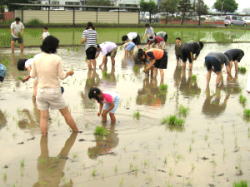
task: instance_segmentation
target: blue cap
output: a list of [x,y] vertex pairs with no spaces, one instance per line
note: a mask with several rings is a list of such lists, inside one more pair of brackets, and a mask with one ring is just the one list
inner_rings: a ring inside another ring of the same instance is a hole
[[2,82],[4,80],[6,73],[6,67],[2,64],[0,64],[0,81]]

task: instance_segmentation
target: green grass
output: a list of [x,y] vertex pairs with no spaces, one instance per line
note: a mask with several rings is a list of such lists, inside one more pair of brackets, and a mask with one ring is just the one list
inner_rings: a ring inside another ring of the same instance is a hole
[[239,102],[243,105],[245,105],[247,101],[247,98],[245,96],[241,95],[239,97]]
[[105,128],[102,126],[97,126],[95,130],[94,135],[101,136],[107,136],[109,133],[109,131]]
[[181,116],[186,117],[189,111],[190,110],[186,107],[182,105],[180,105],[178,109],[178,114]]
[[248,187],[247,181],[240,181],[238,182],[234,182],[233,187]]
[[244,113],[244,117],[249,120],[250,120],[250,109],[245,109],[243,113]]
[[244,74],[248,71],[247,70],[245,67],[238,67],[238,69],[239,73]]
[[134,112],[133,117],[135,119],[139,120],[141,116],[140,112],[138,111],[136,112]]
[[[155,32],[161,31],[166,31],[169,36],[169,43],[174,43],[176,37],[180,37],[184,39],[183,43],[184,42],[193,41],[197,41],[201,39],[205,42],[216,42],[221,43],[239,42],[246,41],[246,40],[250,41],[250,31],[248,30],[228,28],[184,28],[186,27],[178,28],[179,29],[173,28],[155,28]],[[117,43],[121,43],[121,37],[125,34],[132,31],[137,32],[141,35],[143,35],[145,29],[143,27],[139,28],[139,27],[110,28],[101,28],[97,26],[96,28],[98,33],[98,43],[106,41],[112,41]],[[83,28],[66,28],[68,27],[50,28],[49,26],[49,32],[60,40],[60,45],[80,45],[79,42],[82,34]],[[24,40],[25,46],[40,46],[41,44],[42,24],[40,28],[26,28],[24,32]],[[0,47],[9,47],[11,38],[10,35],[9,28],[2,28],[0,34]]]
[[162,84],[159,86],[159,90],[162,92],[166,92],[168,89],[168,85],[166,84]]
[[7,58],[3,57],[0,62],[2,64],[6,66],[6,68],[9,64],[10,60]]
[[163,119],[161,123],[164,124],[166,124],[172,127],[183,127],[185,122],[183,119],[179,118],[175,115],[171,115]]

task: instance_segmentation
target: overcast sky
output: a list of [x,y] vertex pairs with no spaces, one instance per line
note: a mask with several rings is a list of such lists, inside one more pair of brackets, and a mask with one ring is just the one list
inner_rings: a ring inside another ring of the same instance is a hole
[[[240,11],[245,8],[250,8],[249,0],[236,0],[236,1],[238,4],[238,12],[240,9]],[[210,7],[212,7],[214,3],[216,0],[204,0],[206,4]]]

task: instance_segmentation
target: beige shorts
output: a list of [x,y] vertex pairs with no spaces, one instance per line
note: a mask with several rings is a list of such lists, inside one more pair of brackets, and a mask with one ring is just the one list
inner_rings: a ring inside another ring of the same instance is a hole
[[36,102],[37,104],[37,108],[40,110],[47,110],[49,109],[58,110],[62,109],[66,107],[66,104],[64,100],[62,95],[61,88],[39,88],[37,92]]

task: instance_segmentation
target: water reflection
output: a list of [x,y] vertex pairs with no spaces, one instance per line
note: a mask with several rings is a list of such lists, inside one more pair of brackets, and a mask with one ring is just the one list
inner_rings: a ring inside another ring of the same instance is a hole
[[[115,125],[111,125],[110,129],[109,130],[109,134],[106,136],[95,136],[96,141],[96,145],[93,147],[88,148],[88,154],[89,158],[94,159],[95,159],[99,156],[110,154],[113,154],[112,149],[116,147],[119,143],[118,133],[115,132]],[[106,128],[105,125],[104,127]]]
[[107,67],[104,67],[103,71],[102,69],[102,76],[101,83],[102,87],[106,88],[109,87],[116,87],[117,79],[116,81],[115,71],[115,67],[112,66],[111,71],[109,72],[107,71]]
[[181,75],[181,79],[179,87],[179,89],[184,96],[197,96],[195,95],[199,96],[201,92],[201,90],[198,86],[197,81],[195,77],[192,77],[192,71],[188,71],[188,77],[186,77],[186,71],[184,70],[182,70]]
[[166,94],[167,92],[160,89],[160,86],[158,86],[156,78],[150,78],[147,76],[146,76],[143,81],[143,88],[139,90],[138,89],[138,94],[136,99],[136,103],[139,105],[158,106],[164,105],[166,101]]
[[[41,153],[37,160],[38,180],[39,181],[32,186],[34,187],[58,187],[60,183],[60,181],[63,177],[64,176],[64,172],[63,171],[66,164],[67,158],[68,160],[68,155],[71,149],[75,142],[77,135],[77,133],[72,133],[65,143],[64,147],[61,150],[58,155],[54,157],[50,157],[49,155],[48,142],[48,137],[46,136],[42,136],[40,142],[40,147]],[[66,186],[73,186],[73,183],[71,179],[70,182],[63,185]]]
[[[226,108],[227,104],[230,94],[231,93],[227,92],[225,97],[226,98],[222,99],[221,95],[222,88],[216,88],[216,92],[212,95],[211,95],[209,86],[206,90],[206,98],[203,105],[202,110],[203,114],[204,114],[210,117],[217,117],[224,113],[224,112]],[[221,101],[222,100],[222,103]]]
[[1,129],[6,126],[7,122],[7,120],[5,115],[0,109],[0,129]]
[[233,79],[233,80],[226,82],[228,83],[224,86],[224,90],[229,93],[232,94],[232,95],[241,93],[242,90],[237,79]]

